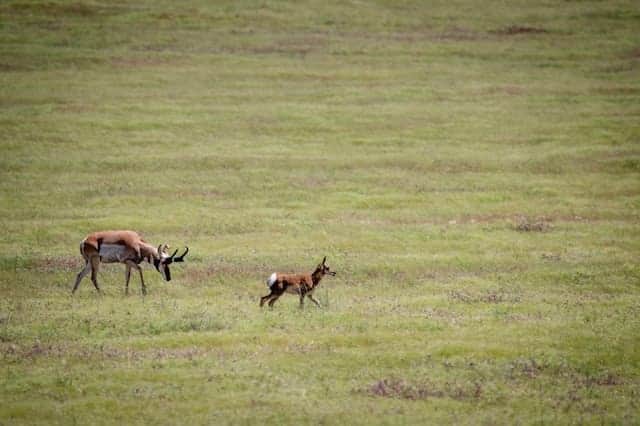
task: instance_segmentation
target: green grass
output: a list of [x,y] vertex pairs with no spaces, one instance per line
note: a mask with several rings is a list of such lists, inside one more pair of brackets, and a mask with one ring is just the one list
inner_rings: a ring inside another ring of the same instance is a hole
[[[634,1],[492,2],[445,1],[305,2],[122,2],[9,0],[0,4],[0,366],[0,424],[637,424],[640,414],[640,106],[640,13]],[[77,244],[90,231],[114,228],[137,229],[152,242],[191,247],[187,263],[175,266],[169,285],[150,267],[145,268],[150,295],[142,299],[136,274],[125,297],[123,266],[105,266],[100,275],[104,296],[98,296],[87,278],[74,298],[69,293],[81,263]],[[271,271],[309,271],[325,254],[338,275],[323,281],[317,295],[326,307],[298,310],[296,297],[283,296],[272,310],[257,307]]]

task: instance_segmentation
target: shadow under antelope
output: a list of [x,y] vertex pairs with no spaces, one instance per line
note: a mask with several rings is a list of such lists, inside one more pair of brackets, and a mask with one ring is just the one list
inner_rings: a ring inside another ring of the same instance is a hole
[[300,307],[304,307],[304,298],[307,297],[319,307],[321,306],[320,302],[313,297],[313,291],[316,289],[324,275],[336,276],[336,272],[330,270],[330,268],[326,263],[326,255],[322,262],[315,269],[312,273],[302,274],[283,274],[274,272],[265,283],[270,289],[270,293],[260,299],[260,304],[261,308],[267,300],[270,308],[284,292],[300,295]]

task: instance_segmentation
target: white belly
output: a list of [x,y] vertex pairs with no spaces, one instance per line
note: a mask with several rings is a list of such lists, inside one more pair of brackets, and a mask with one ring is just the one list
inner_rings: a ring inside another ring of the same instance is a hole
[[111,263],[122,262],[128,259],[132,259],[132,260],[136,258],[136,253],[131,249],[125,246],[114,244],[101,244],[99,255],[100,253],[101,262],[106,263]]

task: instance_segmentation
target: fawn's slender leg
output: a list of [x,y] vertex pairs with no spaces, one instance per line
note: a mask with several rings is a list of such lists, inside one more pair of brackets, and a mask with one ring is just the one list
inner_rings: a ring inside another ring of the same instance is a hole
[[270,299],[268,303],[269,308],[270,307],[274,306],[273,305],[283,293],[284,292],[279,292],[281,293],[272,293],[274,294],[270,295]]
[[316,304],[316,306],[320,307],[322,306],[319,301],[314,298],[313,295],[314,294],[309,293],[308,296],[310,300]]
[[305,290],[301,288],[299,291],[300,299],[300,308],[302,309],[304,306],[304,299],[306,295],[307,294]]
[[261,297],[260,302],[260,307],[262,307],[265,302],[271,297],[273,293],[269,293],[268,295]]

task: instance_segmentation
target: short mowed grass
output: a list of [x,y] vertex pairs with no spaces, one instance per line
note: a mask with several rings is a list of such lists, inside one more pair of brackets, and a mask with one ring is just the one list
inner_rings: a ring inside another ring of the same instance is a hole
[[[634,1],[499,2],[442,1],[300,2],[276,1],[58,1],[8,0],[0,3],[0,420],[3,424],[638,424],[640,410],[640,11]],[[150,294],[142,298],[135,273],[129,297],[124,295],[124,267],[110,264],[101,270],[101,297],[86,278],[74,298],[69,291],[82,264],[77,245],[88,232],[105,229],[136,229],[155,245],[190,246],[188,261],[173,268],[174,279],[168,284],[148,264],[144,271]],[[270,272],[310,271],[324,256],[338,275],[324,279],[316,294],[325,307],[299,309],[297,297],[285,296],[271,309],[257,307]]]

